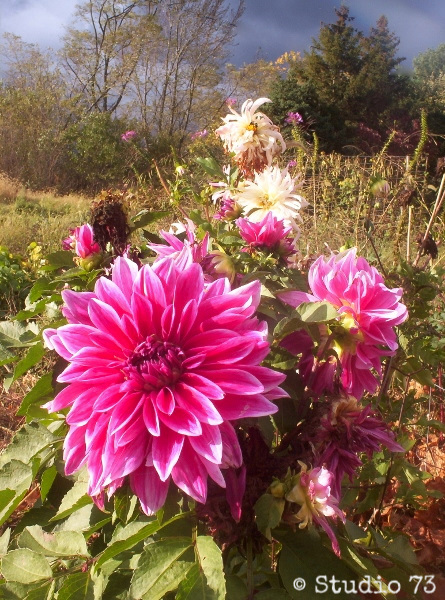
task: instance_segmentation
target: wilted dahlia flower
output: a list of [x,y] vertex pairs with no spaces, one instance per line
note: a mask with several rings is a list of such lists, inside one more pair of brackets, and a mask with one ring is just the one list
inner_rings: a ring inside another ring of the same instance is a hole
[[338,555],[340,552],[337,540],[331,527],[325,517],[339,517],[343,522],[345,519],[344,513],[337,507],[338,500],[331,494],[331,487],[332,473],[324,467],[317,467],[308,471],[306,466],[303,462],[299,461],[301,468],[300,474],[294,477],[295,481],[293,488],[287,493],[285,497],[287,501],[296,503],[302,506],[295,516],[296,520],[300,522],[299,527],[304,528],[310,523],[314,522],[319,525],[325,530],[331,541],[334,552]]
[[99,244],[94,241],[93,227],[89,224],[85,224],[70,230],[71,235],[63,240],[62,245],[64,250],[74,250],[78,257],[84,259],[93,254],[97,254],[101,252]]
[[351,480],[357,469],[361,464],[360,455],[364,453],[371,457],[373,453],[379,451],[381,446],[386,446],[391,452],[401,452],[405,450],[394,440],[394,435],[387,424],[373,412],[371,405],[364,407],[359,406],[356,399],[350,396],[342,398],[330,404],[327,414],[322,418],[315,437],[310,440],[316,447],[318,456],[317,463],[326,466],[333,475],[331,487],[335,496],[340,496],[342,478],[346,474]]
[[391,289],[387,288],[380,273],[363,258],[357,256],[354,248],[337,255],[332,255],[328,260],[321,256],[311,266],[308,277],[311,294],[295,291],[281,292],[278,297],[295,308],[304,302],[327,301],[335,307],[338,313],[337,324],[328,328],[326,343],[337,351],[342,369],[341,380],[344,390],[359,400],[366,389],[371,393],[375,391],[381,376],[381,357],[394,354],[398,347],[397,338],[394,327],[402,323],[407,317],[407,308],[400,301],[403,290],[399,288]]
[[131,487],[140,500],[144,513],[151,514],[162,506],[166,497],[170,480],[199,503],[206,500],[208,475],[223,488],[226,484],[221,469],[241,467],[243,456],[231,421],[244,417],[268,415],[277,411],[271,400],[287,395],[278,387],[285,376],[259,364],[269,352],[266,324],[253,317],[260,298],[260,285],[258,281],[231,291],[229,282],[223,278],[205,286],[202,268],[190,258],[181,270],[173,259],[166,258],[138,270],[136,264],[123,256],[115,259],[111,280],[101,277],[96,283],[94,292],[63,291],[64,312],[68,325],[43,331],[46,345],[70,363],[57,380],[68,385],[46,406],[51,412],[70,407],[66,420],[70,428],[64,444],[65,472],[71,474],[86,464],[89,474],[88,492],[101,507],[105,490],[110,497],[128,475]]
[[243,103],[240,114],[229,105],[230,114],[223,118],[225,124],[216,129],[215,133],[220,136],[227,150],[234,153],[235,160],[246,173],[262,170],[267,165],[271,165],[273,158],[285,151],[286,145],[278,128],[263,112],[256,112],[259,107],[270,100],[266,98],[260,98],[255,101],[247,100]]
[[282,170],[278,167],[268,167],[264,171],[255,173],[253,181],[243,181],[236,191],[235,199],[243,209],[243,213],[249,221],[260,222],[270,213],[278,219],[283,221],[287,225],[291,224],[294,229],[298,230],[295,220],[302,220],[298,212],[307,205],[306,200],[294,192],[302,185],[288,173],[287,169]]

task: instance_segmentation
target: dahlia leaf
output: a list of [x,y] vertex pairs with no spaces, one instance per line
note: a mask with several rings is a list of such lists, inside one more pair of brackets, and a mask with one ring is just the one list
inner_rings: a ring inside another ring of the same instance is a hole
[[61,587],[59,590],[57,598],[59,600],[93,600],[96,596],[94,593],[94,586],[90,572],[73,573],[65,578]]
[[[41,405],[45,399],[52,398],[53,394],[52,377],[52,373],[47,373],[41,377],[30,391],[26,394],[18,411],[17,410],[17,415],[22,416],[27,415],[29,410],[34,408],[32,405],[36,404]],[[46,414],[45,410],[44,414]]]
[[129,523],[128,525],[119,531],[117,535],[113,537],[109,545],[98,558],[96,564],[96,568],[101,567],[104,563],[122,552],[131,548],[141,541],[151,536],[161,529],[177,520],[187,517],[191,514],[189,512],[176,515],[167,521],[161,524],[157,519],[145,524],[144,522],[137,521]]
[[167,592],[175,590],[195,563],[187,560],[178,560],[192,547],[191,538],[167,538],[147,545],[140,559],[132,578],[129,594],[130,600],[159,600],[164,597]]
[[15,367],[12,377],[8,378],[8,383],[4,382],[4,388],[6,392],[9,390],[10,385],[29,370],[33,366],[39,362],[43,356],[45,352],[42,342],[39,342],[30,347],[27,353],[23,359],[19,361]]
[[[4,523],[20,503],[23,498],[26,494],[32,482],[34,474],[32,467],[17,460],[12,460],[1,468],[0,473],[0,489],[3,493],[0,497],[0,525]],[[11,491],[15,493],[12,496]]]
[[148,225],[165,217],[169,216],[169,211],[151,211],[144,209],[131,218],[132,223],[133,224],[129,226],[131,231],[142,228]]
[[[294,532],[289,530],[274,530],[274,536],[282,545],[278,563],[278,571],[285,587],[291,597],[300,600],[313,600],[317,577],[321,574],[325,575],[328,582],[332,577],[349,582],[357,581],[357,575],[340,559],[330,550],[323,545],[317,532],[312,527],[311,530],[298,530]],[[294,585],[296,575],[304,577],[306,587],[297,591]],[[346,600],[350,595],[341,593],[335,597],[341,600]]]
[[185,578],[180,582],[176,596],[175,595],[175,600],[213,600],[215,596],[212,590],[207,584],[204,573],[200,569],[199,563],[195,563],[188,572]]
[[83,470],[79,476],[78,480],[74,484],[72,488],[67,492],[63,498],[56,515],[50,521],[54,521],[60,520],[65,518],[77,510],[88,504],[92,503],[92,499],[87,494],[88,485],[87,474]]
[[79,531],[67,531],[51,533],[46,532],[38,525],[34,525],[25,528],[18,538],[18,544],[20,548],[27,548],[35,552],[41,553],[45,556],[60,557],[88,557],[89,555],[84,537]]
[[208,536],[198,536],[196,542],[196,549],[199,560],[200,566],[205,577],[208,586],[214,594],[206,596],[206,598],[213,598],[216,600],[224,600],[226,596],[226,586],[221,551],[214,541],[212,537]]
[[0,468],[12,460],[16,459],[26,464],[30,462],[32,458],[38,454],[56,440],[55,436],[46,428],[38,422],[33,422],[22,427],[15,435],[12,441],[5,451],[0,456]]
[[337,309],[329,302],[306,302],[301,304],[300,304],[296,310],[302,321],[306,323],[323,323],[328,322],[336,318],[338,315]]
[[50,578],[52,575],[52,570],[47,560],[42,554],[34,552],[28,549],[18,549],[10,552],[3,557],[2,562],[2,573],[4,578],[8,581],[12,581],[25,584],[29,584],[41,580]]
[[255,504],[256,523],[259,530],[270,540],[272,539],[271,530],[272,529],[278,526],[281,520],[285,504],[284,499],[276,498],[271,494],[266,493],[259,498]]

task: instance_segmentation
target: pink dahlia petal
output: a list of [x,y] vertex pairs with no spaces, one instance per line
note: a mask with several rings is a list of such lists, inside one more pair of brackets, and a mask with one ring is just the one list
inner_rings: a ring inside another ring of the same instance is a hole
[[163,506],[167,495],[169,484],[169,480],[165,481],[161,481],[156,470],[152,467],[141,466],[130,475],[130,484],[133,491],[140,500],[143,511],[148,515],[152,515]]
[[198,456],[190,446],[186,438],[180,458],[172,471],[172,479],[177,486],[198,502],[204,503],[207,495],[207,471],[203,463]]
[[190,437],[189,442],[195,452],[209,461],[216,464],[221,464],[222,456],[222,442],[221,433],[218,427],[204,424],[202,424],[202,435],[195,437]]
[[154,438],[152,447],[153,459],[153,465],[158,473],[161,481],[165,481],[170,475],[173,468],[180,457],[184,442],[184,435],[178,433],[164,426],[162,426],[159,437]]
[[246,467],[243,464],[238,475],[234,468],[230,468],[225,471],[226,489],[226,495],[227,499],[233,519],[238,523],[241,519],[242,507],[242,502],[246,485]]

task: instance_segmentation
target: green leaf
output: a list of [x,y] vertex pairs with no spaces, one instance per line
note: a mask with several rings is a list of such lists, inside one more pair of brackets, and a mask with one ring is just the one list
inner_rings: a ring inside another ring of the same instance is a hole
[[274,339],[279,340],[292,333],[303,328],[303,320],[299,317],[286,317],[281,320],[276,326],[274,330],[273,335]]
[[70,515],[77,510],[87,505],[92,503],[91,497],[87,495],[88,483],[88,476],[84,469],[79,474],[78,478],[71,489],[67,492],[63,498],[56,515],[50,521],[55,521],[63,519]]
[[34,324],[30,324],[24,325],[14,321],[2,321],[0,324],[0,346],[7,349],[25,347],[29,345],[29,341],[38,335],[38,327]]
[[216,600],[224,600],[226,596],[226,586],[221,551],[214,541],[212,537],[208,536],[198,536],[196,542],[196,549],[201,569],[205,577],[208,586],[213,593],[213,596],[207,596]]
[[57,596],[57,600],[92,600],[95,598],[94,591],[94,586],[89,572],[73,573],[65,578]]
[[428,419],[424,416],[423,416],[414,424],[416,425],[420,425],[426,427],[431,427],[437,430],[445,433],[445,423],[442,422],[434,419]]
[[39,362],[45,353],[45,350],[42,342],[38,342],[29,348],[28,352],[23,359],[19,361],[15,367],[12,377],[8,379],[8,385],[4,384],[5,391],[8,392],[10,385],[25,373],[33,366]]
[[51,600],[54,596],[55,584],[54,580],[46,583],[42,586],[40,586],[29,591],[25,596],[24,600]]
[[225,179],[225,175],[221,167],[217,161],[212,157],[202,158],[200,157],[195,159],[207,173],[213,177],[216,177],[220,179]]
[[167,538],[147,545],[139,561],[137,568],[134,572],[130,588],[129,596],[131,600],[161,600],[167,592],[175,590],[191,568],[194,563],[189,561],[179,560],[184,553],[191,547],[191,538]]
[[132,223],[129,230],[133,231],[137,229],[142,228],[146,226],[170,215],[170,211],[152,211],[145,209],[138,213],[131,219]]
[[278,526],[281,520],[285,504],[284,499],[276,498],[271,494],[265,493],[256,501],[254,509],[255,509],[256,521],[258,529],[270,540],[272,539],[271,530],[272,529]]
[[[180,583],[178,587],[178,591],[175,597],[175,600],[213,600],[215,597],[214,591],[207,585],[206,579],[198,564],[196,562],[188,572],[185,577]],[[231,596],[226,596],[232,600],[236,600]]]
[[48,271],[60,268],[67,267],[73,267],[74,261],[74,254],[70,251],[66,251],[62,250],[51,253],[45,257],[48,264],[40,269],[43,271]]
[[47,373],[40,378],[32,389],[26,394],[18,411],[17,410],[17,415],[23,416],[27,414],[30,407],[35,403],[42,404],[44,400],[53,398],[54,393],[52,383],[52,373]]
[[10,552],[3,557],[2,562],[2,574],[6,580],[26,584],[32,583],[41,580],[50,578],[52,575],[51,567],[45,557],[41,554],[32,551],[28,549],[18,549]]
[[7,528],[0,537],[0,556],[6,555],[11,535],[11,529]]
[[40,493],[41,501],[44,502],[51,487],[55,479],[57,474],[57,470],[56,465],[53,465],[44,471],[41,478],[40,485]]
[[[350,582],[357,580],[355,573],[351,570],[330,550],[323,546],[318,535],[314,529],[310,531],[298,529],[294,532],[289,530],[274,530],[274,536],[282,545],[278,565],[279,573],[286,589],[291,598],[302,600],[314,600],[316,581],[317,576],[324,575],[328,580],[332,577]],[[303,590],[295,590],[294,583],[296,578],[303,578],[306,584]],[[334,596],[340,600],[347,600],[352,596],[341,593]]]
[[115,513],[117,517],[122,523],[127,524],[130,520],[134,513],[136,509],[138,500],[137,496],[131,493],[127,487],[124,487],[117,491],[117,492],[114,496],[114,507]]
[[188,517],[190,513],[181,513],[164,522],[161,524],[157,519],[144,525],[144,522],[132,522],[120,530],[118,534],[112,538],[111,542],[98,559],[96,563],[96,568],[98,568],[108,560],[124,551],[133,547],[138,543],[151,536],[158,531],[170,524],[178,520]]
[[81,532],[75,531],[67,531],[52,533],[45,532],[40,526],[36,525],[25,528],[20,535],[17,542],[19,547],[29,549],[47,556],[64,557],[72,557],[76,556],[87,557],[89,556],[85,540]]
[[20,503],[23,498],[26,494],[33,480],[33,470],[31,465],[27,465],[17,460],[12,460],[0,469],[0,488],[3,492],[14,491],[14,495],[6,505],[7,498],[3,497],[4,504],[1,508],[0,513],[0,525],[4,523]]
[[307,323],[324,323],[335,319],[338,315],[336,308],[328,302],[308,302],[300,304],[296,310],[296,311],[300,316],[301,320]]
[[248,596],[248,592],[246,584],[242,578],[236,575],[230,574],[226,577],[227,600],[247,600]]
[[49,292],[53,290],[57,287],[57,282],[53,280],[46,278],[40,278],[35,282],[30,291],[27,298],[27,303],[31,304],[37,301],[45,292]]
[[5,451],[0,456],[0,468],[14,459],[19,460],[23,463],[29,463],[31,459],[44,449],[56,439],[54,435],[46,428],[38,422],[33,422],[22,427],[15,435],[12,441]]

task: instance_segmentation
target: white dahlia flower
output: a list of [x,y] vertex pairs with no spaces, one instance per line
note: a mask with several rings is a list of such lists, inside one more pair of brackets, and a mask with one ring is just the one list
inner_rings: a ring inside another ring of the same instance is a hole
[[247,219],[253,222],[260,222],[270,212],[277,218],[287,224],[291,224],[294,229],[298,230],[295,220],[302,221],[299,211],[308,205],[307,200],[294,192],[303,184],[290,176],[286,168],[282,170],[278,167],[268,167],[261,172],[255,172],[253,181],[246,180],[239,184],[235,198]]
[[235,159],[245,173],[251,173],[262,170],[265,165],[271,165],[273,158],[286,150],[286,145],[278,128],[263,112],[256,112],[259,106],[271,100],[264,98],[260,98],[255,101],[249,100],[244,101],[239,114],[229,105],[230,114],[223,118],[224,124],[216,130],[216,134],[220,136],[226,149],[235,154]]

